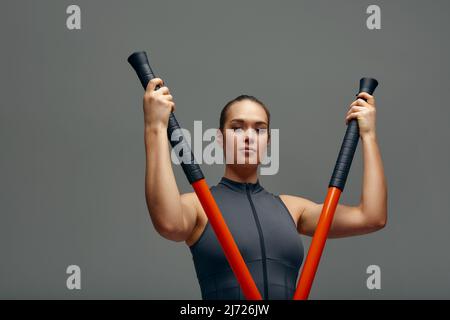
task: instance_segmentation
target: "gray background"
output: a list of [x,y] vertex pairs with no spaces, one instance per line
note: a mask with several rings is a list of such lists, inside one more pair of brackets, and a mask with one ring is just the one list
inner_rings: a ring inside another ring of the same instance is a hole
[[[360,76],[373,76],[381,82],[377,92],[377,132],[388,183],[389,219],[386,229],[367,235],[342,239],[329,240],[311,294],[312,299],[351,299],[450,298],[449,211],[449,88],[449,1],[208,1],[4,1],[0,13],[1,32],[0,185],[0,298],[94,298],[201,299],[190,251],[185,244],[168,241],[157,234],[148,216],[144,196],[145,153],[143,139],[142,88],[125,59],[134,51],[146,49],[157,74],[165,79],[177,103],[177,117],[184,128],[193,130],[193,120],[202,120],[204,129],[217,127],[220,110],[227,101],[242,93],[253,94],[265,102],[272,112],[272,128],[280,128],[280,170],[276,176],[261,176],[262,185],[271,192],[294,194],[322,203],[345,129],[344,119],[348,104],[353,101]],[[359,204],[363,167],[359,145],[341,202],[352,205]],[[66,7],[74,2],[82,9],[82,30],[72,32],[66,28]],[[72,264],[80,265],[82,272],[82,291],[66,289],[66,267]],[[370,3],[381,6],[382,29],[373,31],[366,29],[366,8]],[[382,273],[382,290],[366,289],[366,267],[372,264],[380,265]],[[203,170],[210,185],[216,184],[224,172],[223,165],[202,165]],[[192,191],[179,167],[174,167],[180,192]],[[305,246],[309,246],[310,238],[302,236]]]

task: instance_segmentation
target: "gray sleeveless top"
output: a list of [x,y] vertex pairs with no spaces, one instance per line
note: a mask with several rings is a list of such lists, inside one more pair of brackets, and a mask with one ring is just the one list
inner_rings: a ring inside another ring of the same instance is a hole
[[[288,210],[280,198],[267,191],[260,185],[259,180],[255,183],[242,183],[223,177],[216,186],[210,187],[212,194],[218,205],[230,231],[253,278],[261,294],[264,299],[292,299],[296,288],[296,282],[298,274],[304,255],[303,245],[294,221]],[[203,299],[217,299],[244,300],[245,297],[214,233],[209,221],[200,237],[190,248]]]

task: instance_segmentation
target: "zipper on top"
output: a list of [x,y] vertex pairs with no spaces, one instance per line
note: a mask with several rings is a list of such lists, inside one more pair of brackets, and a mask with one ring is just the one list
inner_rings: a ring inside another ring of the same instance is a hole
[[260,244],[262,256],[263,277],[264,279],[264,295],[265,299],[269,299],[268,294],[268,280],[267,273],[266,256],[266,252],[262,230],[259,219],[256,212],[250,193],[249,189],[249,185],[250,184],[246,183],[246,188],[247,196],[251,206],[254,218],[256,223],[260,241]]

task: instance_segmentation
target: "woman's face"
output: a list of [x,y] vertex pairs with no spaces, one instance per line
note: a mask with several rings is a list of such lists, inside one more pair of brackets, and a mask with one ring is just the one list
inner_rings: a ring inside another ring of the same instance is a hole
[[226,121],[224,125],[223,139],[224,155],[225,155],[227,164],[239,164],[256,165],[260,164],[265,155],[269,141],[268,122],[267,114],[262,106],[257,103],[250,100],[244,100],[233,103],[227,110]]

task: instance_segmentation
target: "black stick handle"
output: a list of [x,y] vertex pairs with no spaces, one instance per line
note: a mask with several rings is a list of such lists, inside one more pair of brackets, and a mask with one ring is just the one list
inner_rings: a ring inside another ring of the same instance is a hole
[[[357,119],[352,119],[348,124],[335,167],[329,183],[329,187],[336,187],[343,191],[355,152],[359,139],[359,127]],[[378,81],[372,78],[362,78],[360,81],[360,86],[359,93],[366,92],[372,95],[378,85]]]
[[[204,178],[203,174],[200,167],[196,161],[189,145],[184,136],[173,112],[171,112],[168,122],[167,136],[173,149],[176,147],[179,151],[177,155],[181,162],[182,168],[190,184]],[[128,61],[136,72],[144,89],[146,89],[149,81],[155,77],[147,57],[146,52],[135,52],[128,57]],[[160,89],[158,85],[156,89]],[[185,151],[189,154],[184,154]]]

